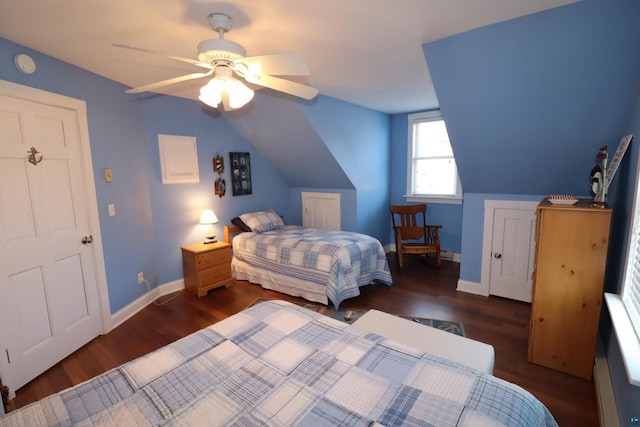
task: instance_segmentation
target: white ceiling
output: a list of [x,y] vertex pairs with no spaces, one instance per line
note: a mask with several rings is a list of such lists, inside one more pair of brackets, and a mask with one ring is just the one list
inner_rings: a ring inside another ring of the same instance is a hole
[[[388,113],[409,112],[433,108],[438,105],[422,48],[423,43],[512,18],[571,3],[577,0],[238,0],[219,2],[193,0],[0,0],[0,36],[126,85],[134,87],[202,70],[191,65],[156,56],[113,47],[111,43],[122,43],[195,59],[197,55],[196,45],[203,40],[218,37],[209,25],[207,16],[213,12],[227,13],[233,20],[233,28],[225,37],[244,46],[248,56],[297,51],[303,54],[311,67],[311,76],[303,81],[317,87],[322,94]],[[202,81],[191,81],[169,87],[160,92],[196,100]]]

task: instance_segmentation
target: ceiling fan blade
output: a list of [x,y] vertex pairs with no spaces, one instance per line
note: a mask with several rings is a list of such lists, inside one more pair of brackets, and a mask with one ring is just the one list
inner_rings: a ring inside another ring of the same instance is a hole
[[184,81],[202,78],[212,75],[214,70],[213,69],[205,73],[195,73],[181,76],[157,82],[134,88],[127,90],[126,93],[139,93],[153,90],[157,88],[165,86],[170,85]]
[[187,63],[200,67],[210,69],[212,68],[212,65],[193,59],[175,55],[167,54],[150,50],[132,45],[118,44],[112,44],[112,46],[117,47],[143,52],[160,56]]
[[248,75],[245,77],[248,82],[269,88],[309,100],[313,99],[317,95],[318,91],[316,88],[291,81],[268,75]]
[[307,62],[301,54],[297,53],[285,53],[281,54],[277,54],[246,57],[240,58],[235,61],[236,64],[243,64],[247,66],[248,70],[247,74],[253,74],[286,75],[295,75],[308,76],[310,72]]

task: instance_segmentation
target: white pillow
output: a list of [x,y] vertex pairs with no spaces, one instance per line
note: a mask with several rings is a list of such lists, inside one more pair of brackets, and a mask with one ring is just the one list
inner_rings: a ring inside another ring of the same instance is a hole
[[254,232],[259,233],[284,227],[284,223],[282,219],[275,211],[270,209],[270,210],[248,213],[240,215],[240,219]]

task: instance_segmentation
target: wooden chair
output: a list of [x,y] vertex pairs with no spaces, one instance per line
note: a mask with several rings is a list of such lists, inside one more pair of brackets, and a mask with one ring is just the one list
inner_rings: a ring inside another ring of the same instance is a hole
[[439,225],[426,225],[426,212],[427,208],[426,204],[416,204],[414,205],[391,205],[390,208],[396,245],[396,257],[399,268],[402,269],[403,265],[403,257],[407,254],[417,254],[431,256],[435,256],[437,267],[441,266],[439,230],[443,226]]

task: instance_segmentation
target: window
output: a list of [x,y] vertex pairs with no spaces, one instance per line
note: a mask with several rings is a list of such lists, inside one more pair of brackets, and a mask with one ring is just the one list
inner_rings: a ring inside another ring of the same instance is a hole
[[629,257],[627,260],[627,270],[625,276],[625,280],[624,287],[622,291],[622,300],[630,318],[637,335],[640,337],[640,225],[638,208],[640,208],[638,201],[638,197],[636,194],[636,205],[633,216],[634,220],[633,228],[629,237]]
[[628,244],[626,265],[622,295],[622,299],[639,340],[640,338],[640,199],[640,190],[636,182],[636,193],[634,203],[632,221],[630,225],[630,232]]
[[[635,197],[629,232],[626,264],[622,291],[621,296],[614,294],[606,293],[605,297],[617,339],[625,368],[630,383],[636,386],[640,386],[640,184],[640,174],[636,179]],[[640,171],[640,160],[639,162],[637,171]]]
[[407,201],[425,201],[445,203],[461,203],[462,197],[462,189],[455,160],[444,121],[440,111],[410,114],[408,118],[408,146]]

